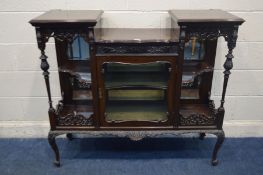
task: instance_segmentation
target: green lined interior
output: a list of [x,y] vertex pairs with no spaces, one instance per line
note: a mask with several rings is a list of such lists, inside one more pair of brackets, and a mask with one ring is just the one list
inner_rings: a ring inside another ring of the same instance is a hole
[[127,72],[124,72],[120,73],[106,73],[105,76],[105,84],[106,88],[110,88],[126,86],[147,86],[154,87],[165,88],[167,87],[168,75],[167,75],[163,73],[135,73]]
[[134,64],[118,63],[106,63],[103,65],[104,69],[104,82],[107,96],[105,109],[106,117],[106,121],[112,121],[116,122],[127,121],[149,121],[158,122],[167,120],[167,104],[165,100],[166,93],[165,92],[167,88],[169,75],[168,68],[168,64],[165,62],[156,62],[144,64]]
[[167,108],[165,104],[163,103],[146,103],[142,105],[141,103],[135,104],[131,104],[123,103],[122,105],[120,104],[108,104],[106,107],[106,120],[109,121],[116,121],[114,122],[121,121],[164,121],[168,119],[167,114]]
[[163,90],[109,90],[108,93],[108,100],[162,100],[165,98],[165,94]]
[[106,63],[107,72],[161,72],[165,70],[166,68],[166,63],[162,62],[145,63],[139,64],[131,64],[121,63],[114,62],[110,63]]

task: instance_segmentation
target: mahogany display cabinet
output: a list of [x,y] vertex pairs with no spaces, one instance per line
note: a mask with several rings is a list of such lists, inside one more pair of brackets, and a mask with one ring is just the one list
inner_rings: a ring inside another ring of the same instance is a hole
[[[216,135],[217,139],[212,156],[212,165],[217,165],[217,153],[225,138],[224,132],[222,128],[225,110],[224,106],[227,84],[232,67],[233,51],[236,45],[238,29],[244,20],[229,13],[219,10],[170,10],[171,22],[171,28],[105,28],[101,27],[103,11],[97,10],[51,10],[38,17],[34,18],[29,22],[36,28],[37,43],[41,53],[40,59],[47,90],[49,106],[48,111],[51,129],[48,135],[48,140],[55,154],[55,165],[60,166],[60,155],[55,139],[59,135],[66,134],[68,138],[72,138],[72,134],[87,134],[95,136],[111,136],[128,137],[134,140],[139,140],[145,137],[154,137],[162,135],[176,135],[190,133],[199,133],[202,140],[206,133]],[[214,103],[210,98],[217,44],[217,39],[221,36],[225,38],[228,48],[224,65],[224,79],[221,103],[216,109]],[[61,98],[55,109],[52,103],[51,86],[49,79],[49,66],[45,52],[46,44],[50,37],[54,37],[56,50],[61,93]]]

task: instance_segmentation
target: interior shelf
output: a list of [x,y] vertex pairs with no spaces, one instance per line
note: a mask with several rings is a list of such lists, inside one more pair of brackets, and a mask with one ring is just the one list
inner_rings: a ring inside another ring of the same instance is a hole
[[58,117],[56,118],[56,122],[58,126],[89,126],[93,125],[93,113],[92,106],[90,105],[58,105],[57,110]]
[[134,121],[163,122],[167,120],[168,119],[167,112],[167,105],[163,102],[155,102],[157,101],[149,102],[133,102],[135,103],[127,102],[123,102],[119,101],[121,102],[109,102],[106,106],[106,121],[111,122],[117,122],[115,123],[121,122]]
[[92,115],[93,111],[93,110],[91,105],[64,105],[62,108],[61,106],[57,109],[60,116],[64,116],[68,114],[76,112],[78,113],[85,114],[84,116],[89,117],[91,113]]
[[195,126],[210,125],[214,125],[215,123],[216,117],[216,113],[214,104],[211,100],[209,103],[210,104],[183,104],[181,105],[180,114],[180,124],[178,125],[185,126]]
[[86,73],[90,72],[90,67],[88,66],[87,65],[86,61],[79,61],[79,63],[65,65],[61,66],[58,68],[59,72],[85,72],[83,73],[88,72]]
[[114,101],[123,100],[143,100],[147,101],[154,100],[164,100],[165,96],[165,91],[161,90],[155,90],[150,89],[146,90],[109,90],[108,93],[108,100]]
[[183,72],[188,72],[197,73],[201,72],[205,70],[209,71],[213,71],[213,66],[212,66],[207,63],[203,61],[197,60],[184,60],[183,68]]
[[144,73],[136,72],[124,72],[120,73],[115,72],[117,73],[108,73],[105,77],[105,87],[106,89],[123,88],[128,87],[133,88],[131,87],[138,88],[147,88],[166,89],[167,87],[168,75],[164,75],[164,73],[156,72],[142,72]]

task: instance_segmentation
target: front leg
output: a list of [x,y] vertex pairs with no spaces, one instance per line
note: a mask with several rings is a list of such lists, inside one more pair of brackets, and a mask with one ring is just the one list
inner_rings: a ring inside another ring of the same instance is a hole
[[204,140],[204,137],[207,135],[204,133],[199,133],[199,138],[200,140]]
[[55,139],[59,134],[60,136],[60,134],[49,132],[48,137],[48,141],[55,154],[55,158],[54,165],[58,167],[60,166],[60,159],[59,150],[56,143]]
[[71,141],[72,139],[73,141],[73,137],[72,133],[67,133],[66,135],[67,139]]
[[211,164],[214,166],[216,166],[218,164],[217,155],[218,152],[221,147],[222,143],[223,144],[225,137],[224,131],[223,130],[221,131],[220,132],[215,134],[217,137],[217,141],[216,143],[213,151]]

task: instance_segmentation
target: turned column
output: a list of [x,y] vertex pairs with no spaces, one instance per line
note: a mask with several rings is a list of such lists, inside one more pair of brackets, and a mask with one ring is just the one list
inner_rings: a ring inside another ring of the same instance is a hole
[[45,53],[46,43],[48,41],[49,37],[45,31],[40,28],[36,28],[36,32],[38,47],[41,52],[40,58],[41,62],[40,68],[43,70],[43,74],[45,81],[47,91],[49,107],[49,110],[48,110],[50,122],[51,130],[55,129],[55,109],[53,108],[52,101],[50,86],[49,75],[49,65],[47,61],[47,57],[48,58]]
[[233,67],[233,63],[232,59],[234,58],[233,54],[233,50],[236,46],[236,43],[238,35],[238,25],[236,25],[227,31],[226,30],[225,40],[227,41],[228,51],[227,55],[226,56],[226,60],[223,66],[224,66],[225,71],[222,73],[224,73],[224,77],[223,88],[222,94],[220,107],[218,109],[218,117],[219,122],[217,122],[218,124],[218,128],[221,129],[222,129],[223,122],[225,110],[224,107],[226,91],[229,77],[231,73],[231,71],[230,71]]

